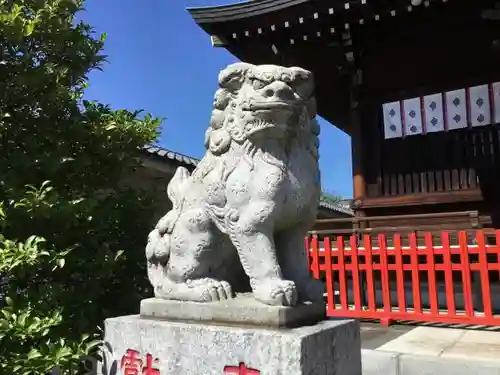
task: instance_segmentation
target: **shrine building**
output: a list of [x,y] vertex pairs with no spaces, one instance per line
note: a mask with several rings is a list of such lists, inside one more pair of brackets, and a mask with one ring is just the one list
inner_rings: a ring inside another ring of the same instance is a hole
[[488,0],[255,0],[222,6],[188,9],[194,20],[210,37],[214,46],[224,48],[243,61],[255,64],[273,64],[302,67],[314,72],[319,115],[351,137],[353,173],[353,209],[357,217],[378,218],[370,226],[387,225],[380,217],[400,217],[398,225],[460,229],[500,227],[500,112],[500,3]]

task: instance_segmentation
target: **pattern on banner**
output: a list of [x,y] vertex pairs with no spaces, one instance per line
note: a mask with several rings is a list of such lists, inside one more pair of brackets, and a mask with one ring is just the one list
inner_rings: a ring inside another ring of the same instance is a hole
[[437,93],[439,94],[435,94],[424,96],[423,104],[424,106],[424,115],[426,131],[427,133],[434,132],[439,132],[444,130],[444,119],[443,104],[442,93]]
[[490,125],[491,123],[490,101],[488,85],[482,85],[469,88],[469,115],[472,126],[479,126]]
[[423,130],[422,123],[421,102],[420,98],[411,98],[413,99],[408,99],[403,102],[405,131],[406,135],[413,135],[422,134]]
[[466,89],[460,89],[458,90],[450,91],[445,93],[446,111],[446,119],[449,130],[459,129],[467,127],[467,114],[466,93]]
[[401,112],[400,101],[395,102],[383,104],[383,111],[384,131],[385,139],[398,138],[402,137],[402,125]]
[[384,133],[385,139],[398,138],[405,136],[466,128],[470,126],[477,127],[500,123],[500,82],[496,82],[490,85],[486,84],[441,93],[437,93],[424,96],[422,100],[418,98],[407,99],[403,101],[396,101],[382,105],[384,126]]

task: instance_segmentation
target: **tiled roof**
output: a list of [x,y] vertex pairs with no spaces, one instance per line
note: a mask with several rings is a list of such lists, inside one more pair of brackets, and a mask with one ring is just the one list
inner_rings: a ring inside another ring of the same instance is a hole
[[150,155],[158,157],[163,159],[166,161],[171,161],[176,162],[181,165],[188,167],[195,167],[199,162],[199,160],[176,152],[163,148],[159,146],[150,145],[144,147],[143,151]]
[[[162,159],[168,162],[175,162],[181,165],[188,167],[195,167],[199,164],[199,160],[155,145],[144,146],[143,151],[149,155]],[[331,200],[323,196],[321,198],[319,206],[322,208],[330,210],[352,216],[353,212],[349,207],[348,201],[341,201],[339,202]]]
[[338,212],[346,215],[353,216],[354,212],[349,208],[349,202],[346,200],[337,201],[331,200],[323,196],[320,199],[320,205],[319,203],[320,208],[323,208]]

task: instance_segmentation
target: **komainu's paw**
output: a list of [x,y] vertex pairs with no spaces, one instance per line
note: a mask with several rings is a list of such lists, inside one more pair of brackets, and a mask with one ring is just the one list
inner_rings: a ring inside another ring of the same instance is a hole
[[170,254],[170,248],[169,244],[168,239],[161,235],[159,231],[156,229],[149,233],[148,238],[148,242],[146,248],[146,257],[149,261],[154,258],[163,261],[167,261]]
[[208,278],[202,278],[204,279],[189,280],[185,283],[178,283],[168,282],[155,289],[155,296],[159,298],[199,302],[210,302],[231,299],[233,296],[231,285],[227,282]]
[[174,226],[175,223],[179,216],[179,212],[173,210],[171,211],[170,211],[159,220],[155,228],[160,233],[158,234],[163,235],[167,233],[170,234],[172,233]]
[[298,293],[295,285],[292,281],[277,279],[268,279],[257,282],[254,291],[254,295],[256,299],[268,305],[281,306],[294,306],[297,302]]
[[221,281],[208,278],[193,280],[188,280],[186,284],[191,290],[194,296],[200,295],[200,301],[204,302],[225,300],[230,299],[233,297],[232,289],[230,284],[225,281]]

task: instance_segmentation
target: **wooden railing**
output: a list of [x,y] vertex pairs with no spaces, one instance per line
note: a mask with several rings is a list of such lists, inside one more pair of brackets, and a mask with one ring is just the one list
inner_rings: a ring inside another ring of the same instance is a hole
[[[449,229],[460,230],[479,228],[491,223],[489,217],[481,217],[477,211],[462,211],[460,212],[447,212],[423,214],[399,215],[376,216],[347,218],[321,219],[317,220],[314,229],[309,233],[318,235],[325,234],[344,234],[395,232],[409,232]],[[442,222],[437,229],[435,222]]]
[[416,233],[408,235],[408,245],[404,245],[401,234],[394,234],[391,241],[384,235],[374,236],[365,233],[360,244],[356,235],[345,238],[339,235],[335,241],[328,236],[320,240],[315,234],[305,239],[310,269],[315,278],[325,280],[327,292],[327,310],[329,316],[374,319],[378,319],[384,324],[388,324],[393,320],[405,320],[447,323],[461,323],[500,326],[499,276],[500,270],[500,231],[493,232],[494,242],[488,245],[486,233],[482,230],[474,232],[472,244],[467,232],[454,232],[454,238],[447,232],[442,232],[440,244],[436,244],[431,233],[424,233],[424,243],[419,246]]
[[384,234],[388,235],[388,240],[391,244],[393,234],[397,233],[403,236],[403,244],[408,245],[408,234],[415,234],[417,239],[418,243],[422,243],[423,239],[425,233],[431,233],[436,243],[440,243],[442,231],[450,231],[451,233],[459,231],[468,231],[482,229],[487,233],[492,226],[490,217],[482,216],[476,211],[464,211],[460,212],[448,212],[424,214],[385,216],[362,217],[333,219],[325,219],[317,220],[315,227],[308,233],[319,238],[330,237],[333,241],[339,236],[347,238],[353,234],[360,242],[364,234],[371,234],[373,239],[379,234]]

